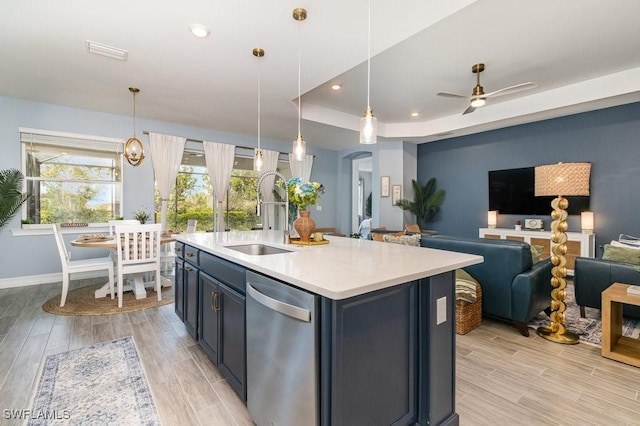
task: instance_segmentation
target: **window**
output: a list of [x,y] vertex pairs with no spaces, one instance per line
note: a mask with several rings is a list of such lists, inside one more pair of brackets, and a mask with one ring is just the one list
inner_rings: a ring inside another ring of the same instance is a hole
[[23,171],[25,179],[26,191],[31,197],[23,206],[23,223],[32,224],[71,223],[104,223],[121,215],[122,185],[121,177],[122,159],[122,140],[29,129],[19,129],[22,145]]
[[[187,220],[192,219],[197,219],[197,231],[201,232],[213,230],[215,210],[213,192],[208,175],[201,143],[187,141],[183,155],[181,167],[169,201],[167,216],[167,227],[173,230],[180,231],[186,230]],[[241,148],[236,148],[235,162],[226,197],[223,203],[224,213],[225,229],[237,231],[256,229],[262,226],[260,217],[257,213],[257,182],[259,173],[253,170],[253,151]],[[279,160],[278,169],[286,175],[290,175],[288,160]],[[156,190],[156,206],[157,216],[160,217],[161,201]]]

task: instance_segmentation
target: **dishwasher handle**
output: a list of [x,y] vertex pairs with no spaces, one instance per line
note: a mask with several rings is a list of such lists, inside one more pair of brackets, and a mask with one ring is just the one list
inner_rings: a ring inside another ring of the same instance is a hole
[[310,311],[278,300],[270,297],[264,294],[252,286],[251,283],[247,282],[246,291],[254,300],[268,308],[287,316],[305,322],[311,322],[311,313]]

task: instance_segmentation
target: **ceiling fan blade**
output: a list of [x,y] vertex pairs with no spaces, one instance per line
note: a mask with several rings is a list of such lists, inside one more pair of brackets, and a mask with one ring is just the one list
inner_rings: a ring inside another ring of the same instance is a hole
[[522,83],[504,88],[485,94],[485,97],[496,97],[516,93],[521,91],[533,89],[533,88],[537,87],[537,84],[533,82]]
[[470,96],[456,94],[447,92],[438,92],[437,95],[438,96],[456,98],[461,98],[468,99],[469,97]]
[[463,115],[470,113],[472,113],[476,108],[470,105],[462,114]]

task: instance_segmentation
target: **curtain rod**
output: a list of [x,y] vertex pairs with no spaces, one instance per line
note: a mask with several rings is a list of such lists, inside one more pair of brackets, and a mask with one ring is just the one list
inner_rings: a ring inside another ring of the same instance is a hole
[[[238,145],[234,145],[237,147],[235,148],[248,149],[253,150],[257,148],[253,147],[245,146]],[[191,138],[185,138],[188,140],[194,142],[204,142],[203,140]],[[149,131],[148,130],[144,130],[146,131],[143,131],[143,134],[149,135]],[[278,154],[287,155],[288,157],[288,153],[277,151],[280,153]],[[315,156],[316,155],[312,156],[315,157]]]

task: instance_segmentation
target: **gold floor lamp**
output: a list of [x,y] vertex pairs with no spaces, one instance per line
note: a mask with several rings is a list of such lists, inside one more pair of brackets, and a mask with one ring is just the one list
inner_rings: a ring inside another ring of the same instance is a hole
[[552,210],[551,217],[553,221],[551,227],[551,240],[553,244],[551,250],[552,273],[551,284],[553,288],[551,292],[551,324],[547,326],[542,326],[537,329],[537,334],[548,340],[565,344],[576,344],[580,341],[576,334],[566,330],[565,325],[565,315],[566,305],[564,301],[566,294],[566,261],[565,256],[567,249],[566,245],[567,237],[566,233],[568,226],[566,221],[567,215],[568,200],[562,196],[589,196],[590,163],[559,163],[557,164],[539,166],[535,167],[535,196],[557,196],[551,203]]

